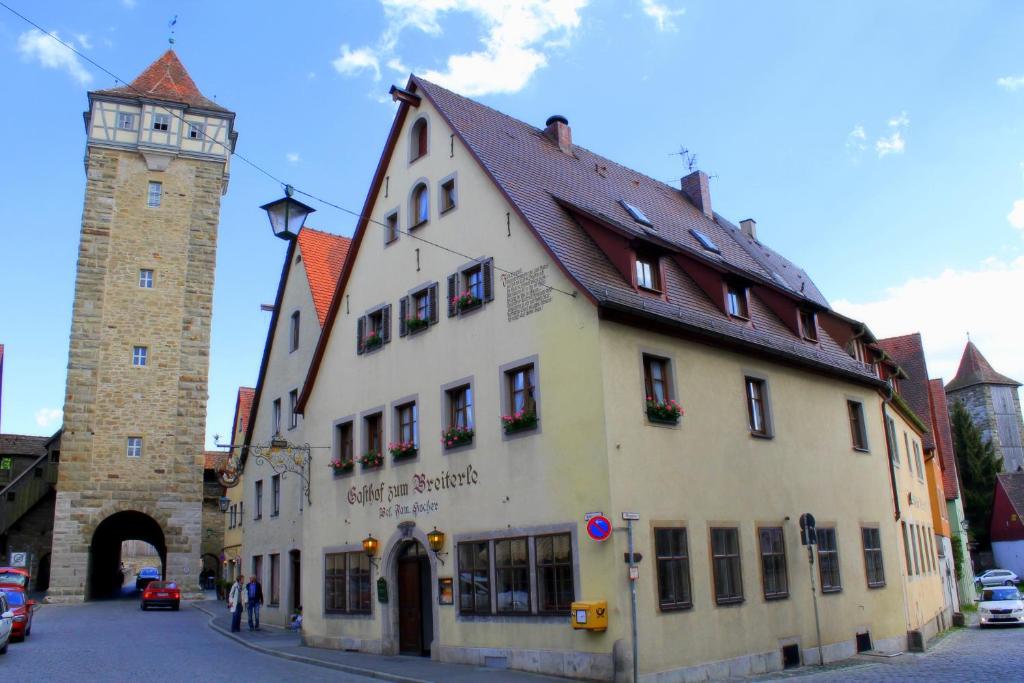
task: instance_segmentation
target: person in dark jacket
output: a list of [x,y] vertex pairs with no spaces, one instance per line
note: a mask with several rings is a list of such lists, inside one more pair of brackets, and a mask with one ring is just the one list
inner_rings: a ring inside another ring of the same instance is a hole
[[262,587],[255,575],[252,575],[246,589],[248,621],[249,631],[259,630],[259,616],[260,608],[264,601]]

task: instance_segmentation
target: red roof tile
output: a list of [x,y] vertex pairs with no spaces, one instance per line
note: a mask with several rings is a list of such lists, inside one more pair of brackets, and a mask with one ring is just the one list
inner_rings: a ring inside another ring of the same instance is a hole
[[932,425],[928,383],[929,381],[927,367],[920,332],[907,335],[878,340],[876,345],[890,355],[906,374],[907,378],[899,382],[899,393],[919,418],[929,427],[929,431],[922,436],[922,444],[925,450],[933,450],[936,446],[931,429]]
[[227,463],[229,455],[227,452],[219,451],[204,451],[204,470],[219,470]]
[[946,500],[952,500],[959,496],[959,487],[957,469],[952,439],[946,396],[941,379],[934,379],[929,381],[929,391],[933,431],[943,468],[943,484]]
[[297,238],[309,285],[320,325],[323,326],[341,272],[351,244],[352,239],[305,227],[299,233]]
[[978,384],[989,384],[1021,386],[1021,383],[996,372],[973,343],[968,341],[961,359],[956,376],[945,388],[947,392],[954,391]]
[[227,112],[228,110],[202,95],[174,51],[169,49],[137,77],[130,85],[111,89],[95,91],[95,93],[136,99],[143,97],[185,104],[199,108]]
[[245,433],[247,430],[252,411],[253,402],[255,391],[253,388],[245,387],[239,387],[237,396],[232,438],[240,432]]
[[1024,515],[1024,472],[997,473],[997,485],[1002,486],[1011,504],[1018,516]]

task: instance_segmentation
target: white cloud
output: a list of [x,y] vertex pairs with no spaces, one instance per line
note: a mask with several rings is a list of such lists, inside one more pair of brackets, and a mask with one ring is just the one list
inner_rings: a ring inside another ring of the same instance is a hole
[[906,111],[902,111],[900,114],[889,119],[888,126],[894,128],[905,128],[909,125],[910,121]]
[[371,48],[367,47],[351,50],[347,44],[343,44],[340,49],[342,54],[332,62],[333,67],[340,73],[344,75],[351,75],[366,70],[373,71],[375,81],[380,79],[379,59]]
[[83,49],[88,50],[92,48],[92,45],[89,38],[88,34],[76,34],[75,38],[79,44]]
[[858,124],[848,133],[846,145],[847,149],[856,152],[862,151],[866,149],[866,142],[867,136],[863,125]]
[[307,74],[307,78],[308,80],[312,80],[316,78],[316,73],[313,71],[309,71]]
[[128,9],[132,9],[137,5],[137,0],[120,0],[123,6]]
[[927,355],[931,377],[944,377],[947,382],[954,376],[965,344],[967,332],[997,370],[1016,379],[1024,379],[1024,356],[1020,352],[1019,341],[1024,333],[1024,316],[1006,314],[1006,298],[997,294],[1024,291],[1024,256],[1010,261],[990,258],[972,270],[945,270],[941,273],[912,279],[887,290],[883,297],[875,301],[857,302],[842,300],[833,302],[835,309],[866,323],[877,336],[886,337],[921,331]]
[[434,37],[444,34],[444,17],[457,13],[468,14],[481,25],[480,49],[464,53],[450,54],[445,58],[443,68],[426,68],[417,70],[425,78],[469,96],[516,92],[524,88],[534,74],[548,63],[547,51],[568,44],[567,40],[580,24],[580,12],[590,0],[381,0],[388,25],[374,47],[368,46],[353,50],[342,44],[342,57],[335,60],[334,65],[339,72],[349,76],[369,69],[378,81],[380,77],[379,63],[383,60],[394,71],[408,72],[405,62],[397,52],[401,33],[408,28]]
[[1021,199],[1014,201],[1012,211],[1007,215],[1007,219],[1011,226],[1020,230],[1024,230],[1024,199]]
[[905,147],[905,142],[900,131],[897,131],[886,137],[881,137],[875,141],[875,147],[878,157],[882,158],[890,154],[903,154]]
[[659,31],[665,32],[678,30],[672,17],[684,15],[685,9],[681,8],[677,9],[671,9],[665,4],[656,0],[641,0],[642,11],[656,22]]
[[41,408],[34,413],[35,420],[38,426],[45,428],[49,427],[54,424],[64,416],[62,410],[54,408]]
[[1008,91],[1014,91],[1024,87],[1024,76],[1008,76],[1006,77],[1002,77],[996,80],[997,85]]
[[[92,80],[92,76],[84,67],[75,53],[49,35],[36,29],[32,29],[20,35],[18,39],[17,49],[24,59],[38,61],[44,68],[63,69],[82,85],[86,85]],[[59,36],[55,31],[54,36]]]
[[286,158],[287,162],[293,165],[299,163],[301,159],[299,154],[295,152],[290,152],[286,154]]

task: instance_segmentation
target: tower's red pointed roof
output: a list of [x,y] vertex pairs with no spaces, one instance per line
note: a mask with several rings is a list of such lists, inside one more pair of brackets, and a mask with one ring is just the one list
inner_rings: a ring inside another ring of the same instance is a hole
[[954,391],[978,384],[993,384],[1000,385],[1021,386],[1021,383],[995,371],[972,341],[968,341],[961,359],[959,367],[955,377],[945,388],[946,392]]
[[111,89],[95,91],[96,94],[133,98],[148,98],[185,104],[194,107],[225,112],[229,111],[206,97],[201,93],[174,51],[169,49],[145,70],[129,85]]

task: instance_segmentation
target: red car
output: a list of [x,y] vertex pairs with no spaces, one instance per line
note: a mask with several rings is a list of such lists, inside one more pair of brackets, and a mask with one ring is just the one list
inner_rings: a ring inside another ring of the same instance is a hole
[[17,642],[22,641],[31,634],[32,618],[36,603],[34,600],[28,599],[24,591],[8,588],[4,588],[10,611],[14,614],[10,640]]
[[180,602],[180,592],[176,583],[172,582],[153,581],[146,586],[143,592],[141,603],[141,609],[145,611],[151,607],[169,607],[173,610],[179,610]]
[[13,567],[0,567],[0,588],[5,590],[11,588],[24,591],[28,589],[30,575],[26,569]]

